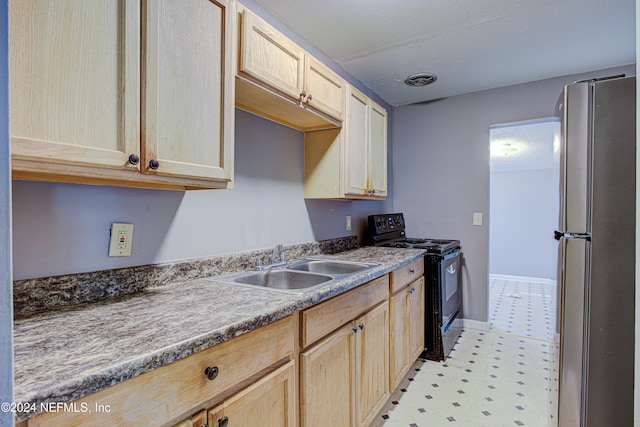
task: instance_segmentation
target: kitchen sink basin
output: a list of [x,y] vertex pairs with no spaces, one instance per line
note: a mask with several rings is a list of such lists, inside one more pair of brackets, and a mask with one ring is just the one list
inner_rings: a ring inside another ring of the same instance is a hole
[[238,283],[283,290],[293,290],[306,289],[333,280],[333,277],[321,274],[311,274],[288,270],[267,270],[265,271],[255,272],[240,276],[233,280]]
[[289,270],[300,271],[305,271],[323,274],[335,274],[339,275],[356,273],[372,267],[373,265],[369,264],[353,262],[340,261],[332,260],[308,259],[301,262],[293,264],[287,267]]
[[317,258],[304,258],[290,262],[291,264],[279,267],[269,268],[259,271],[245,271],[212,277],[206,280],[290,293],[301,294],[330,284],[338,279],[342,279],[374,267],[380,264],[356,262]]

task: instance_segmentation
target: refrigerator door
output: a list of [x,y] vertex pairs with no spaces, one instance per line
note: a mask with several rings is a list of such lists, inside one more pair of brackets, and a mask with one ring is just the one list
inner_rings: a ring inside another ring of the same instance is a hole
[[588,281],[589,273],[590,241],[582,239],[561,239],[560,244],[561,252],[560,265],[561,301],[560,322],[561,326],[559,368],[560,366],[558,406],[559,410],[559,426],[580,426],[584,417],[582,413],[584,406],[585,395],[584,390],[586,354],[583,350],[586,344],[585,339],[585,295],[585,288]]
[[635,263],[635,194],[636,124],[635,103],[635,78],[627,78],[594,82],[593,118],[592,189],[591,236],[591,271],[586,312],[588,325],[587,348],[587,372],[586,426],[624,426],[633,424],[634,367]]
[[590,232],[590,197],[591,191],[590,149],[591,145],[590,124],[590,86],[587,82],[566,86],[564,96],[564,117],[562,122],[563,133],[560,166],[561,186],[561,201],[560,232],[585,233]]

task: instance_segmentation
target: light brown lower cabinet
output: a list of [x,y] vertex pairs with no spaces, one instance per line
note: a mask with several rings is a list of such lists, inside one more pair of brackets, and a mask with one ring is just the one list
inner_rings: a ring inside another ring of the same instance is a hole
[[301,425],[305,427],[318,426],[368,426],[389,396],[388,368],[389,364],[389,306],[386,300],[374,308],[335,331],[300,355],[300,381]]
[[295,381],[295,362],[292,360],[275,371],[233,396],[214,408],[208,411],[208,427],[252,427],[256,426],[265,427],[296,427],[296,409],[297,403]]
[[174,427],[203,427],[207,425],[207,410],[202,410],[192,416],[173,426]]
[[391,390],[395,389],[406,374],[413,363],[420,355],[424,348],[424,277],[419,278],[390,297],[390,329],[391,333],[390,344],[390,378]]

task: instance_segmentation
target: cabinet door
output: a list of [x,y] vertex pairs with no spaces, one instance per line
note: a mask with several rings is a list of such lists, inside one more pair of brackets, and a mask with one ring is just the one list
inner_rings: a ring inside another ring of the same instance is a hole
[[345,194],[360,195],[366,195],[368,187],[368,138],[367,134],[368,122],[368,98],[363,94],[348,85],[347,98],[347,116],[345,126],[346,134],[345,147]]
[[425,313],[424,277],[419,279],[408,286],[409,291],[408,296],[408,316],[409,356],[408,362],[410,366],[420,355],[424,349]]
[[[223,425],[242,427],[251,427],[255,426],[268,427],[295,427],[296,423],[295,374],[295,361],[290,361],[288,363],[232,397],[210,411],[208,416],[209,426],[216,427]],[[227,424],[223,423],[226,418]]]
[[[11,1],[10,14],[10,72],[11,148],[14,159],[137,171],[137,166],[128,163],[129,154],[139,155],[140,99],[140,3],[133,1],[106,0],[102,1],[68,0],[47,1],[35,0]],[[34,167],[39,172],[44,167]]]
[[225,34],[225,29],[231,28],[235,3],[231,0],[189,0],[180,2],[169,0],[147,0],[144,30],[146,35],[143,106],[144,125],[142,139],[143,162],[142,167],[145,173],[222,180],[230,180],[232,176],[234,121],[234,108],[232,53],[232,33]]
[[304,67],[304,51],[298,46],[270,25],[246,9],[242,12],[240,60],[238,71],[262,82],[294,98],[299,98],[303,89]]
[[407,371],[409,366],[409,362],[408,357],[409,353],[408,346],[409,342],[408,327],[408,305],[409,287],[405,288],[391,297],[389,305],[390,307],[390,390],[394,391]]
[[207,410],[203,410],[173,426],[174,427],[204,427],[207,423]]
[[345,97],[345,81],[331,70],[316,59],[309,55],[306,55],[305,66],[305,92],[307,96],[306,102],[317,109],[337,119],[342,120],[343,116]]
[[349,323],[306,351],[300,354],[300,393],[301,427],[348,426],[354,425],[354,401],[353,380],[355,376],[355,338],[357,334],[353,324]]
[[387,300],[356,321],[358,332],[356,336],[356,376],[355,389],[357,426],[368,426],[385,403],[389,395],[389,305]]
[[387,113],[385,109],[376,103],[370,100],[369,131],[369,188],[374,196],[383,197],[387,195]]

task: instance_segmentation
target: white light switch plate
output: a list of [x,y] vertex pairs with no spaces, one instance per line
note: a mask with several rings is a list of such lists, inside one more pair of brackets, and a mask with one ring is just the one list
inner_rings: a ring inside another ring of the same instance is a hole
[[473,225],[476,226],[481,226],[483,221],[483,213],[481,212],[474,212],[473,215]]
[[109,257],[122,256],[130,256],[131,252],[133,232],[133,224],[121,223],[112,223],[110,240],[109,251]]

